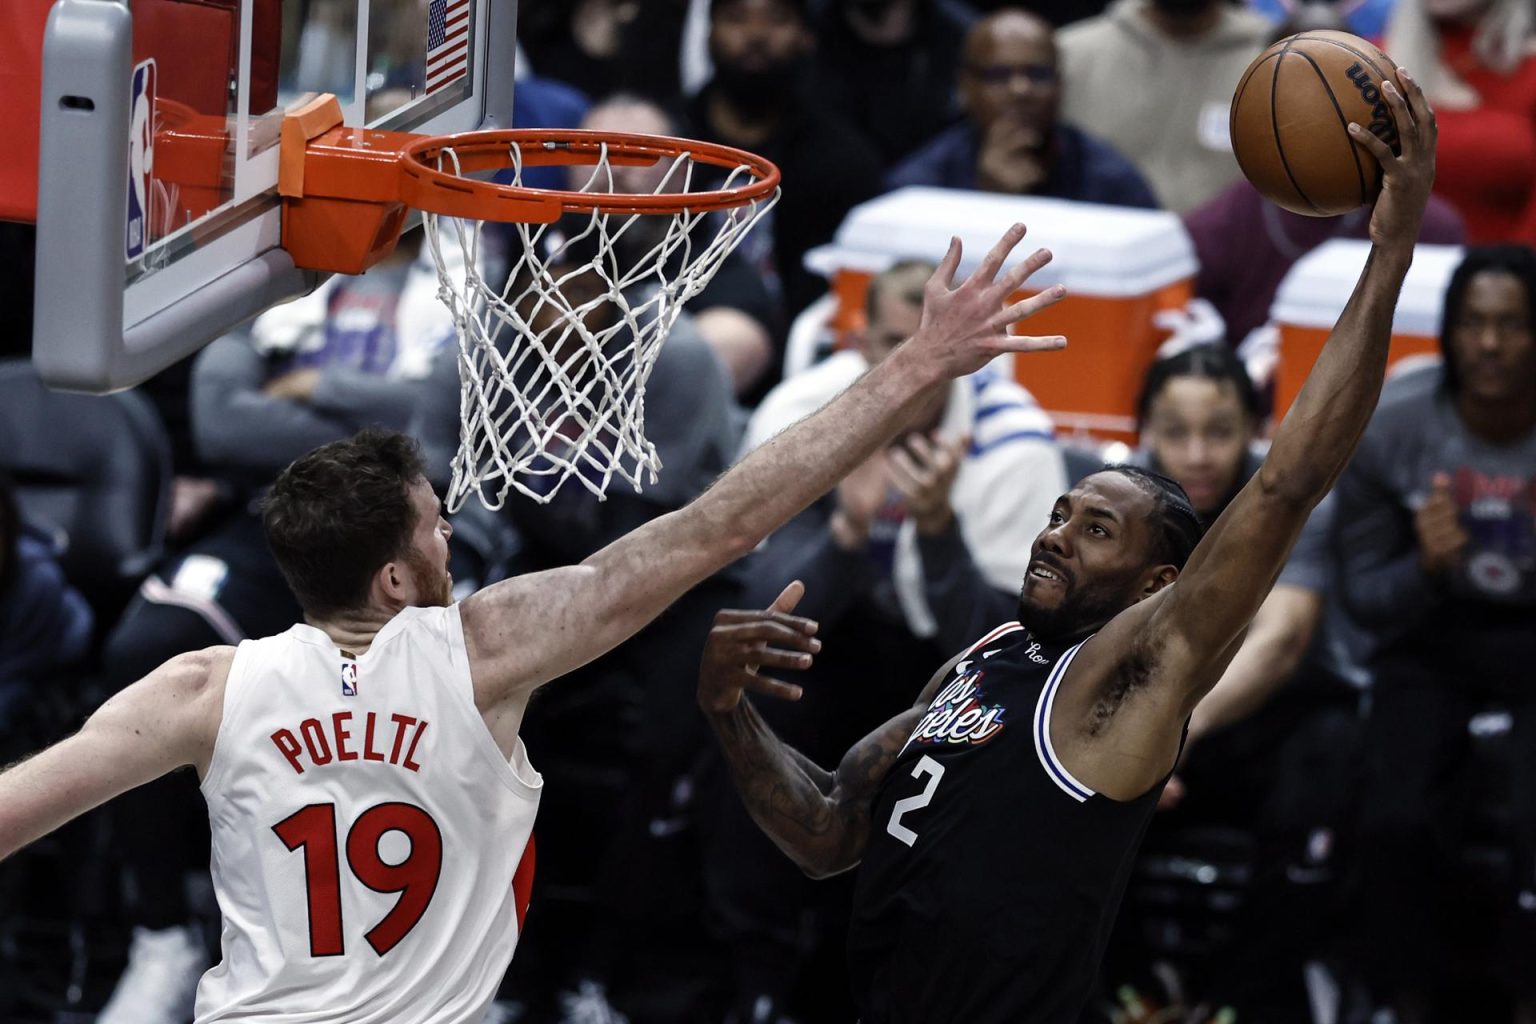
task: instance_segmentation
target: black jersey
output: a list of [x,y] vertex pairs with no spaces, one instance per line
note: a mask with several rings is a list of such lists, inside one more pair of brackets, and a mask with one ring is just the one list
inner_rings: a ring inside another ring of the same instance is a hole
[[887,775],[872,809],[870,836],[858,877],[849,941],[850,976],[863,1024],[986,1024],[1075,1024],[1091,990],[1137,848],[1158,800],[1161,785],[1134,801],[1120,802],[1095,793],[1072,777],[1053,752],[1047,725],[1057,687],[1082,643],[1066,646],[1037,643],[1018,623],[1008,623],[981,639],[954,668]]

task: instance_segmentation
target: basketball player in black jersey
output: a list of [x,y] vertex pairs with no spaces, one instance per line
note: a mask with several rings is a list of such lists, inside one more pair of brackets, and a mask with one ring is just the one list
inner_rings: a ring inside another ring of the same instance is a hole
[[1385,186],[1371,216],[1371,255],[1350,301],[1259,470],[1205,535],[1179,485],[1146,471],[1121,466],[1090,475],[1058,500],[1035,544],[1014,623],[1003,624],[939,669],[912,707],[857,743],[830,773],[778,741],[742,695],[745,690],[793,699],[799,688],[759,674],[759,668],[804,668],[819,645],[813,622],[790,614],[802,591],[797,581],[765,612],[721,612],[704,654],[698,695],[724,749],[735,783],[758,825],[809,874],[820,877],[860,866],[849,941],[850,975],[864,1024],[1024,1022],[1074,1024],[1086,1001],[1142,834],[1176,761],[1191,711],[1224,671],[1311,511],[1346,464],[1373,410],[1384,375],[1392,318],[1434,175],[1435,121],[1416,83],[1399,69],[1402,86],[1383,85],[1401,133],[1401,155],[1352,125],[1353,137],[1383,165]]

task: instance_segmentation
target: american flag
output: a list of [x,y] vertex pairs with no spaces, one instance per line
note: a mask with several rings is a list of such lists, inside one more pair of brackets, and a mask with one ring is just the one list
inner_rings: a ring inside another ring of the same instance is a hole
[[425,92],[431,94],[462,77],[468,72],[470,0],[430,0],[428,11],[428,23]]

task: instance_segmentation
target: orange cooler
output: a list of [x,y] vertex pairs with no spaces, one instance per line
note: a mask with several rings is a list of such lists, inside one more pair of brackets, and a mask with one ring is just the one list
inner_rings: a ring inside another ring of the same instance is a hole
[[960,276],[971,270],[1011,222],[1023,222],[1030,229],[1014,258],[1043,246],[1052,250],[1054,261],[1028,282],[1030,293],[1061,282],[1069,289],[1067,299],[1020,325],[1021,333],[1068,336],[1067,350],[1033,355],[1013,361],[1019,381],[1048,409],[1062,433],[1133,442],[1135,405],[1143,376],[1165,335],[1152,322],[1156,312],[1183,307],[1190,297],[1197,265],[1192,245],[1178,217],[1170,213],[1029,197],[911,186],[871,200],[851,210],[832,243],[809,252],[806,266],[828,277],[837,300],[832,326],[841,332],[859,326],[870,276],[902,259],[938,260],[944,254],[950,237],[958,234],[965,248]]
[[[1298,393],[1354,289],[1371,247],[1367,241],[1335,240],[1322,245],[1299,260],[1283,280],[1271,310],[1271,319],[1279,329],[1279,351],[1275,379],[1275,416],[1281,419]],[[1446,285],[1464,253],[1458,246],[1418,245],[1394,316],[1389,364],[1410,357],[1438,356],[1441,313]]]

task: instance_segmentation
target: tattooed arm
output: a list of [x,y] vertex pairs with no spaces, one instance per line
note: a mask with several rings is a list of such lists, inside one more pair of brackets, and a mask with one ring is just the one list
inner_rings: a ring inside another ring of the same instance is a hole
[[823,878],[847,870],[860,862],[867,838],[871,804],[880,784],[939,685],[954,665],[952,660],[935,675],[911,709],[891,719],[854,745],[831,774],[779,739],[743,695],[747,691],[793,700],[801,695],[800,687],[760,675],[759,667],[805,669],[821,643],[814,638],[816,622],[790,614],[804,590],[798,580],[787,587],[766,611],[723,611],[718,614],[702,657],[698,700],[717,735],[737,789],[756,823],[810,877]]

